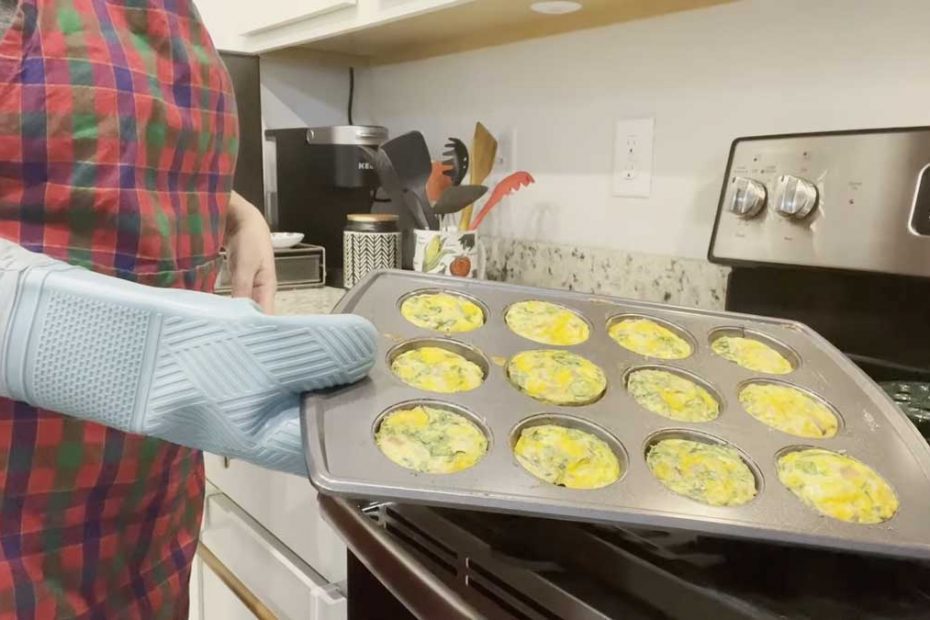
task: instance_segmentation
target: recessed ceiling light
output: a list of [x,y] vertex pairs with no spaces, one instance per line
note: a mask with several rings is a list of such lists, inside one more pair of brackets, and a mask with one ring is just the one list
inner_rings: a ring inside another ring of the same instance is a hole
[[580,2],[569,0],[547,0],[532,3],[530,9],[535,12],[550,15],[562,15],[572,13],[584,8]]

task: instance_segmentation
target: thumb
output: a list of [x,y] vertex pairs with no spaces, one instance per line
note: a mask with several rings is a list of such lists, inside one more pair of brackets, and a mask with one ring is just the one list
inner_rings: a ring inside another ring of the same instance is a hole
[[302,316],[267,316],[262,319],[274,325],[274,334],[257,339],[247,345],[253,355],[272,376],[286,389],[294,393],[320,390],[355,382],[365,377],[374,364],[377,347],[377,330],[368,320],[355,315],[306,315]]

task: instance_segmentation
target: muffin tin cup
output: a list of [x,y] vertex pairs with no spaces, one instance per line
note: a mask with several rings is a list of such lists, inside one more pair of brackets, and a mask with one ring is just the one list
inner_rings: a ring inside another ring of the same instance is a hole
[[[837,424],[837,431],[833,438],[843,433],[845,428],[845,421],[843,415],[827,399],[811,390],[786,380],[774,379],[766,377],[761,377],[745,381],[737,387],[737,395],[741,394],[744,389],[753,385],[769,385],[787,388],[794,390],[822,405],[833,415]],[[742,412],[764,427],[774,430],[796,440],[819,442],[833,437],[807,437],[793,434],[770,425],[750,414],[738,399],[739,406]]]
[[[726,408],[726,402],[719,390],[703,378],[692,372],[666,364],[643,364],[645,365],[631,367],[623,374],[622,387],[629,393],[628,383],[632,375],[638,371],[651,370],[664,372],[675,375],[692,383],[705,390],[718,405],[718,415],[713,420],[687,423],[698,424],[706,424],[717,421],[722,413]],[[687,422],[648,410],[637,402],[638,406],[651,414],[659,416],[670,423],[681,422]]]
[[[393,413],[407,409],[411,409],[422,406],[446,411],[458,415],[474,424],[485,437],[488,443],[488,450],[478,463],[493,449],[494,437],[486,422],[472,412],[465,408],[436,398],[422,398],[396,404],[382,412],[375,420],[370,430],[372,442],[376,442],[375,437],[383,421]],[[407,471],[412,471],[393,461],[385,454],[381,452],[385,461],[393,466],[398,467]],[[416,472],[422,475],[430,475],[445,476],[458,474],[462,472],[444,473]]]
[[589,340],[594,331],[594,327],[586,317],[572,308],[563,305],[550,302],[553,305],[574,315],[588,327],[588,338],[583,341],[569,344],[554,344],[531,338],[516,331],[507,324],[507,316],[513,307],[523,302],[542,301],[549,301],[544,299],[527,298],[515,301],[504,308],[501,315],[504,326],[514,334],[525,340],[530,346],[541,347],[548,347],[570,349],[578,346]]
[[[466,360],[475,364],[481,369],[485,380],[489,377],[491,364],[485,355],[476,347],[445,337],[425,337],[423,338],[414,338],[400,343],[390,349],[387,354],[385,360],[386,365],[390,370],[395,359],[402,354],[419,349],[430,347],[441,349],[458,355]],[[403,380],[394,375],[399,382]]]
[[657,362],[674,362],[684,360],[694,355],[698,348],[698,344],[694,336],[679,324],[653,316],[642,314],[624,313],[609,317],[606,326],[608,336],[615,345],[632,355],[639,355],[628,349],[618,342],[609,336],[609,331],[613,326],[628,320],[649,320],[666,329],[680,338],[690,346],[691,350],[691,354],[682,358],[669,357],[639,356]]
[[[620,474],[617,480],[605,486],[617,484],[623,480],[629,465],[629,456],[624,446],[612,433],[600,426],[582,418],[568,415],[543,413],[531,416],[523,420],[513,428],[510,434],[510,445],[512,452],[524,429],[545,425],[552,425],[584,431],[604,441],[617,459],[620,469]],[[520,466],[514,454],[514,460],[529,476],[534,475]],[[595,489],[580,489],[584,490],[597,490]]]
[[[781,374],[775,373],[764,373],[749,370],[760,377],[782,377],[789,376],[798,370],[802,363],[802,358],[793,348],[780,340],[764,333],[743,327],[729,326],[716,328],[710,332],[707,341],[708,348],[719,338],[726,337],[739,337],[757,341],[768,346],[780,354],[788,361],[792,368],[790,372]],[[732,364],[739,366],[734,362],[721,358]]]
[[[426,295],[447,294],[472,303],[476,305],[481,311],[483,315],[483,321],[482,326],[474,329],[480,329],[489,322],[489,310],[486,304],[476,297],[453,289],[441,288],[426,288],[408,292],[408,293],[398,298],[396,304],[398,313],[405,302],[411,298]],[[466,334],[474,330],[470,330],[462,332],[439,330],[428,330],[433,333],[448,336],[455,336],[461,334]],[[411,323],[412,328],[416,326]]]
[[[789,321],[463,279],[392,271],[372,273],[341,301],[336,311],[356,313],[373,321],[381,334],[376,364],[368,378],[353,386],[304,395],[302,416],[310,480],[322,492],[342,496],[401,501],[663,529],[685,529],[710,534],[898,556],[930,559],[930,520],[926,519],[927,498],[930,494],[930,448],[889,397],[827,341],[803,325]],[[543,347],[571,351],[602,367],[609,381],[605,396],[589,406],[546,406],[513,388],[506,376],[506,361],[516,353],[540,347],[512,333],[503,321],[504,308],[529,298],[547,301],[578,311],[593,326],[589,341],[569,347]],[[437,333],[415,327],[401,316],[397,303],[403,295],[428,288],[476,297],[488,308],[487,323],[479,329],[445,338],[472,347],[491,363],[483,386],[466,393],[437,395],[416,390],[398,380],[389,369],[388,352],[407,341],[435,337]],[[372,427],[382,413],[402,402],[436,400],[465,408],[496,438],[485,457],[470,469],[446,476],[419,474],[388,464],[372,438]],[[805,440],[768,428],[742,409],[738,391],[747,381],[774,379],[773,375],[751,372],[712,353],[709,342],[722,329],[769,339],[794,352],[795,371],[776,377],[821,397],[841,415],[842,428],[832,439]],[[877,525],[849,524],[818,515],[778,482],[774,461],[780,450],[802,443],[851,455],[880,473],[896,491],[901,505],[893,520]],[[513,429],[541,412],[581,419],[603,429],[629,451],[622,479],[595,490],[565,489],[534,478],[517,463],[508,440]],[[653,477],[646,464],[643,451],[649,439],[668,430],[695,432],[718,438],[744,453],[763,481],[757,498],[740,507],[712,507],[672,493]],[[624,388],[625,372],[645,366],[682,370],[712,386],[722,405],[719,417],[712,422],[686,423],[662,417],[641,407]],[[620,315],[639,315],[677,325],[692,337],[696,347],[691,357],[680,360],[654,360],[625,350],[607,335],[608,321]]]
[[[737,446],[720,437],[705,432],[682,429],[668,429],[656,433],[647,439],[643,448],[643,458],[645,458],[651,448],[662,441],[672,439],[681,439],[709,445],[721,446],[735,449],[742,461],[751,472],[755,482],[756,496],[741,506],[745,506],[757,500],[762,494],[765,488],[765,480],[760,468],[754,461]],[[661,481],[656,478],[656,482],[666,488],[669,493],[677,493],[664,485]],[[691,498],[687,498],[705,506],[710,505]]]

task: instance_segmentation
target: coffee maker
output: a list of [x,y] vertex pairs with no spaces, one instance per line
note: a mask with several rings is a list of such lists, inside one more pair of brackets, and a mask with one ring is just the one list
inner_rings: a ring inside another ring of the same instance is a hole
[[377,174],[360,147],[376,148],[389,138],[385,127],[348,125],[323,127],[277,129],[265,131],[266,138],[271,144],[270,155],[272,159],[267,186],[267,215],[273,231],[304,233],[304,242],[325,248],[327,285],[341,287],[343,282],[343,231],[349,213],[369,213],[380,183]]

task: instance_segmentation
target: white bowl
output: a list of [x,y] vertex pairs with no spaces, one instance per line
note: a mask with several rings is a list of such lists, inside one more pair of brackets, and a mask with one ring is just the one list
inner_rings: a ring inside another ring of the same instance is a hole
[[300,233],[286,232],[271,232],[272,245],[274,249],[283,249],[290,248],[300,243],[304,239],[304,234]]

